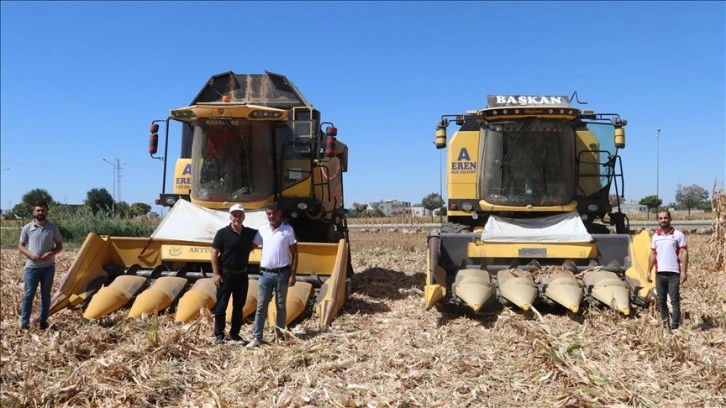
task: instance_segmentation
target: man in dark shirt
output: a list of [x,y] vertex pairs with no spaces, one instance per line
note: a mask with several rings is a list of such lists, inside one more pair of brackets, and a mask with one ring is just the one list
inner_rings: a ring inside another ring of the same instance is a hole
[[253,247],[253,240],[258,230],[242,226],[245,216],[243,205],[236,204],[229,208],[231,223],[217,231],[212,244],[211,260],[213,272],[213,279],[217,289],[217,299],[214,311],[215,319],[214,333],[216,338],[215,344],[219,345],[224,343],[225,318],[230,296],[232,296],[233,306],[230,331],[230,340],[244,342],[243,338],[239,334],[243,319],[242,315],[248,288],[248,275],[247,270],[249,255]]

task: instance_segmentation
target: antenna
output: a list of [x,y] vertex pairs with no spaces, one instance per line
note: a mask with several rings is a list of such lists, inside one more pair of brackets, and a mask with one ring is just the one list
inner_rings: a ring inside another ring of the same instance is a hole
[[588,104],[587,102],[583,102],[579,100],[579,96],[576,90],[575,90],[570,98],[570,101],[575,100],[576,100],[578,104],[582,104],[583,105]]

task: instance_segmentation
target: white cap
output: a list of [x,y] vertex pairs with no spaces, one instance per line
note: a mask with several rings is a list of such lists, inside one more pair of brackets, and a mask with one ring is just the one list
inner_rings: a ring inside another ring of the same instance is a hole
[[229,208],[229,213],[233,213],[235,211],[239,211],[243,212],[245,211],[244,207],[240,204],[235,204]]

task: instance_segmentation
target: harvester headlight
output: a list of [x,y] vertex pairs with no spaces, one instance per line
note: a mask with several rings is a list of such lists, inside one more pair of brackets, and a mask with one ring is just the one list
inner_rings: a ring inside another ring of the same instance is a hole
[[281,118],[283,112],[279,111],[256,110],[250,113],[249,117],[255,119],[277,118]]
[[299,217],[297,216],[299,215],[297,211],[292,211],[290,215],[291,217],[291,218],[295,219]]
[[473,207],[472,203],[466,202],[462,204],[462,210],[467,212],[472,211]]
[[171,196],[167,196],[164,200],[167,205],[171,207],[175,204],[177,200],[175,197]]
[[588,216],[587,214],[581,214],[580,217],[583,221],[587,221],[589,217]]
[[594,212],[598,211],[599,207],[597,204],[591,204],[587,206],[589,212]]
[[302,202],[301,202],[297,204],[297,208],[304,211],[305,210],[309,207],[308,206],[306,203]]

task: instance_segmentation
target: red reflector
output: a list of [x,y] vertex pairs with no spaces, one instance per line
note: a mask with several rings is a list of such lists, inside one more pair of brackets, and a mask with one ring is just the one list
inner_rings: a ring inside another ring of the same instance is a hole
[[161,205],[161,201],[160,199],[156,199],[155,202],[156,205]]
[[457,210],[457,205],[455,203],[451,203],[450,205],[450,209],[453,210]]

